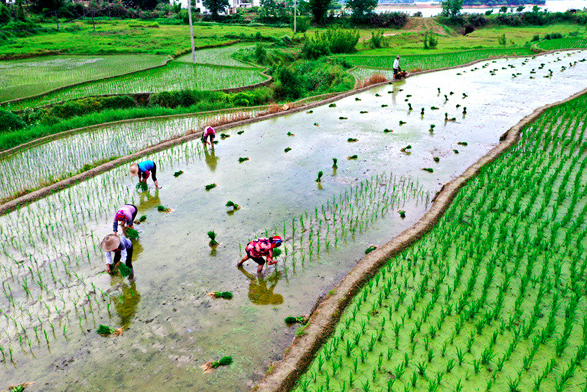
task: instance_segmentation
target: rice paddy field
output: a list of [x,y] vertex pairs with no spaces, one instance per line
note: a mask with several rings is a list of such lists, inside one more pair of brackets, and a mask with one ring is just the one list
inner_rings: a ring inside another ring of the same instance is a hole
[[[412,225],[428,210],[433,194],[499,143],[499,137],[535,108],[567,97],[585,88],[586,52],[574,51],[527,58],[491,60],[468,67],[416,76],[395,84],[382,86],[303,112],[290,114],[223,131],[213,151],[195,140],[152,155],[162,189],[137,190],[124,165],[0,217],[0,309],[0,377],[7,386],[36,380],[30,390],[77,388],[81,390],[247,390],[259,381],[272,362],[281,358],[298,327],[285,325],[284,318],[308,313],[319,297],[337,284],[373,244],[382,244]],[[558,381],[574,387],[582,382],[583,339],[581,294],[583,268],[584,222],[574,216],[584,210],[584,100],[574,106],[566,105],[524,131],[523,142],[471,183],[432,234],[384,269],[358,297],[297,388],[309,390],[387,390],[389,379],[397,379],[391,389],[458,388],[465,391],[486,388],[482,375],[495,375],[494,389],[519,379],[517,389],[531,384],[523,374],[542,374],[545,389]],[[89,160],[128,152],[139,134],[164,134],[195,126],[195,118],[84,132],[56,141],[76,145]],[[136,283],[106,272],[99,241],[112,230],[113,213],[124,203],[134,203],[145,220],[137,226],[140,238],[133,240]],[[255,262],[235,268],[249,239],[276,234],[285,239],[278,263],[257,276]],[[13,158],[32,163],[46,154],[56,167],[62,162],[66,173],[79,167],[63,144],[32,147]],[[231,355],[234,362],[205,375],[198,366]],[[122,332],[118,337],[97,334],[100,324]],[[515,160],[531,151],[534,155],[518,165],[503,163],[511,154]],[[211,298],[207,293],[230,291],[233,299]],[[392,373],[404,360],[408,362],[400,378]],[[218,246],[209,246],[208,231],[215,231]],[[98,151],[84,150],[84,146],[105,141]],[[449,376],[438,376],[455,357]],[[529,371],[516,373],[529,355]],[[498,362],[516,341],[498,372]],[[241,206],[240,210],[225,206],[229,200]],[[497,307],[500,289],[504,287],[502,304]],[[461,331],[448,342],[458,324]],[[464,359],[458,363],[457,345]]]
[[169,57],[164,55],[142,54],[138,55],[66,56],[47,56],[20,60],[0,61],[0,102],[33,96],[70,85],[104,78],[108,78],[149,68],[163,65]]
[[459,194],[435,228],[414,246],[389,261],[385,267],[367,283],[344,313],[332,337],[323,346],[294,391],[586,391],[585,359],[587,355],[587,311],[585,298],[587,186],[586,160],[587,96],[583,96],[547,111],[533,124],[523,129],[520,142],[494,162],[488,165]]
[[[227,46],[196,51],[196,64],[201,64],[216,65],[238,67],[243,67],[256,68],[256,66],[236,60],[231,57],[234,53],[241,49],[253,47],[249,42]],[[188,63],[192,63],[192,54],[189,53],[177,58],[176,61]]]
[[193,64],[173,61],[163,67],[152,69],[123,76],[69,87],[38,97],[17,102],[11,105],[13,110],[20,110],[30,107],[38,107],[90,96],[122,94],[153,93],[168,91],[176,91],[184,89],[201,90],[214,90],[241,87],[265,81],[267,77],[263,76],[258,68],[243,68]]

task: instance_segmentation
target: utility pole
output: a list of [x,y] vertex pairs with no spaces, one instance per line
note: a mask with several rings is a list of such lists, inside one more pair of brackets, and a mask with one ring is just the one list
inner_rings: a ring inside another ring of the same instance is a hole
[[193,28],[192,17],[191,9],[192,7],[192,0],[188,0],[188,14],[190,29],[191,48],[192,50],[192,61],[195,65],[196,61],[195,49],[194,38]]
[[297,9],[297,0],[294,0],[294,35],[297,31],[296,25]]

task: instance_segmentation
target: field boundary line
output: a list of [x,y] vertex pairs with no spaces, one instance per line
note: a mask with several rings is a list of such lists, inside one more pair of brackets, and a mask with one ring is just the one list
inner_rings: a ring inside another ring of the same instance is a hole
[[515,144],[519,140],[522,129],[533,122],[548,109],[566,103],[587,93],[587,88],[567,98],[538,108],[524,118],[500,137],[500,143],[479,160],[470,166],[458,177],[444,184],[434,197],[432,206],[420,220],[381,247],[367,254],[333,289],[324,299],[311,317],[301,336],[296,336],[281,361],[274,362],[265,376],[252,390],[259,392],[279,392],[291,390],[301,375],[305,372],[318,350],[334,331],[343,312],[352,299],[370,278],[375,275],[386,262],[430,232],[448,208],[460,189],[479,173],[482,167],[492,162]]

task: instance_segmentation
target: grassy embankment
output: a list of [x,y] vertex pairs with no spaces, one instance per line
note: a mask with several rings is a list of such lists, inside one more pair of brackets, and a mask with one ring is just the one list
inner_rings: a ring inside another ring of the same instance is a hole
[[587,95],[549,110],[522,131],[521,141],[494,162],[484,167],[480,174],[463,188],[434,229],[416,244],[393,259],[365,285],[344,313],[334,333],[318,352],[307,372],[300,378],[296,391],[564,391],[586,391],[584,363],[587,355],[587,305],[584,300],[586,291],[587,203],[587,144],[585,140],[587,125]]

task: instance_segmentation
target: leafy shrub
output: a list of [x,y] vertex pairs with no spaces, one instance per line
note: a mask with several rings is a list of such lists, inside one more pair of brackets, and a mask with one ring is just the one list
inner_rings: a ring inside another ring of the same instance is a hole
[[151,95],[149,102],[149,104],[168,108],[175,108],[179,106],[188,107],[205,100],[209,102],[217,102],[226,100],[227,94],[222,92],[187,90],[181,90],[183,91],[163,92]]
[[5,24],[9,22],[10,20],[10,12],[8,8],[2,4],[0,4],[0,24]]
[[89,98],[85,98],[56,105],[54,105],[48,112],[46,116],[60,118],[68,118],[76,116],[80,116],[106,109],[122,109],[138,106],[131,96],[125,95],[127,96],[118,96]]
[[484,15],[480,14],[469,14],[467,18],[467,22],[471,24],[472,26],[477,27],[482,27],[487,25],[488,21],[486,17]]
[[331,54],[328,43],[317,38],[310,38],[305,40],[304,44],[301,51],[301,57],[305,59],[317,59],[323,56]]
[[327,43],[331,53],[352,53],[356,51],[356,46],[360,38],[358,30],[349,30],[338,27],[332,27],[334,28],[329,28],[324,32],[316,34],[316,39]]
[[539,41],[540,37],[537,33],[536,36],[535,34],[531,40],[531,42],[534,42]]
[[25,121],[19,116],[9,111],[0,108],[0,133],[18,130],[24,128],[26,125]]
[[385,43],[385,39],[383,31],[373,31],[372,34],[372,38],[371,36],[370,43],[371,47],[376,48],[381,48]]
[[425,32],[423,43],[424,49],[433,49],[437,47],[438,43],[438,38],[430,31],[426,31],[428,32]]
[[296,21],[296,26],[297,32],[304,33],[310,28],[311,24],[309,18],[305,17],[298,17]]
[[563,35],[560,33],[553,33],[549,34],[546,34],[544,38],[545,40],[558,39],[563,38]]
[[302,93],[302,89],[300,84],[300,80],[297,73],[293,70],[291,66],[283,65],[277,69],[275,80],[276,78],[275,87],[275,94],[277,98],[281,99],[285,98],[296,99],[300,97]]
[[398,12],[385,12],[387,13],[375,14],[371,14],[369,17],[369,22],[372,26],[377,27],[385,28],[392,27],[400,28],[405,26],[409,19],[408,15],[406,13]]

